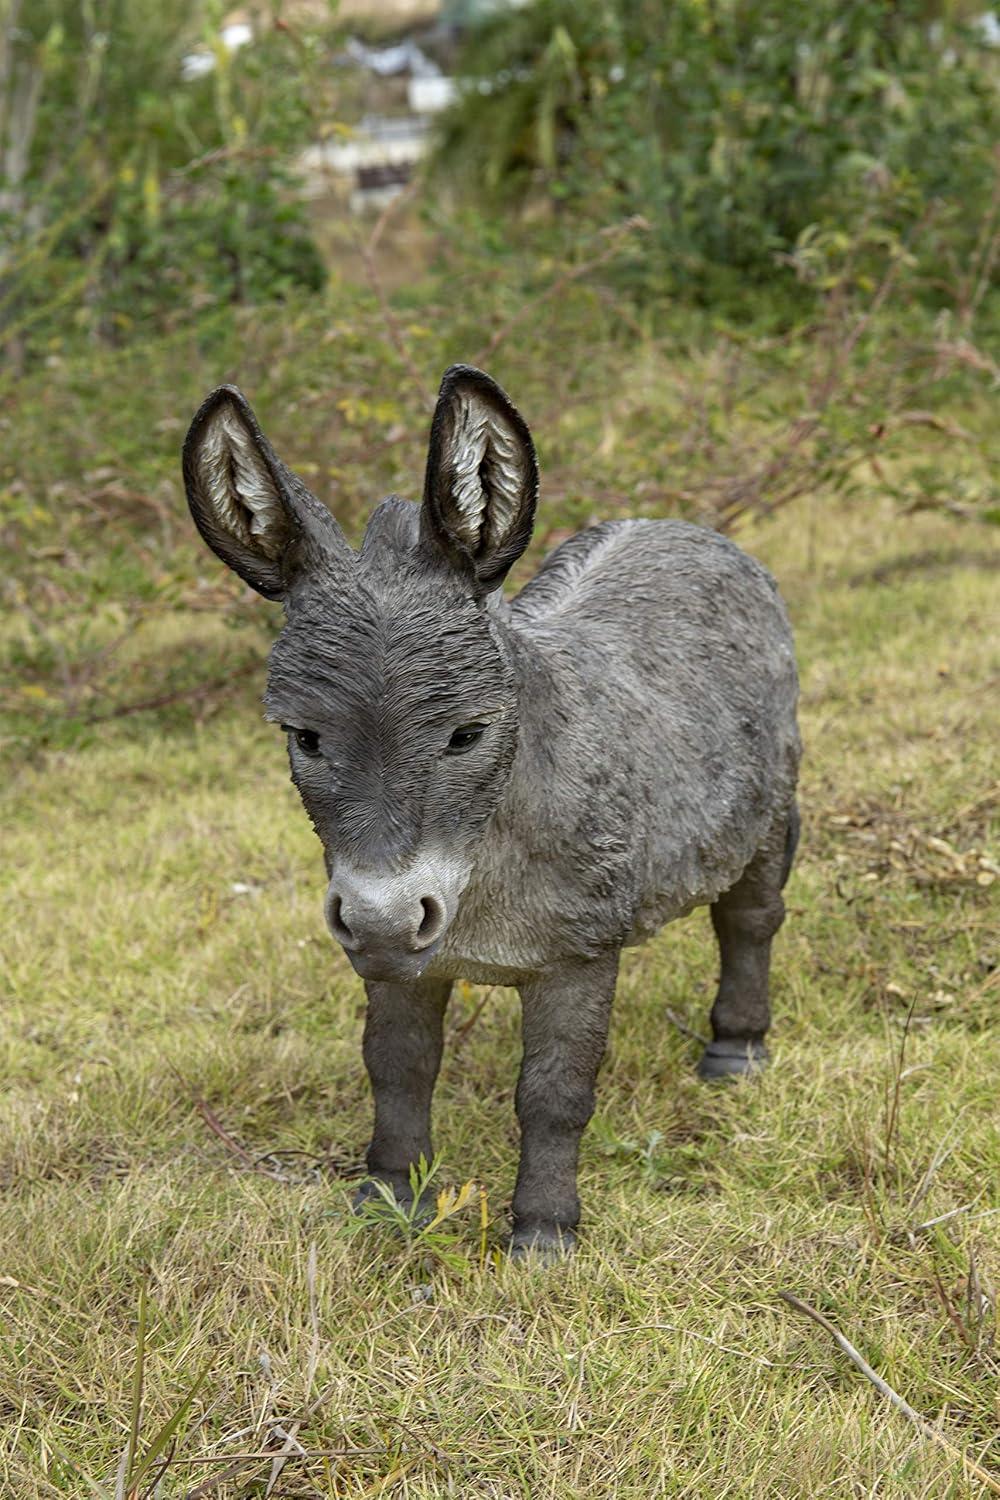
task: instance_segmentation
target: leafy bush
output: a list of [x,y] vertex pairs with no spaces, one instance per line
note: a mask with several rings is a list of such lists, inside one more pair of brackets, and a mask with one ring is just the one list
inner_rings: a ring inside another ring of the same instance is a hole
[[646,266],[676,289],[703,292],[718,283],[717,268],[738,272],[741,284],[771,278],[776,257],[791,256],[805,230],[862,232],[869,251],[893,251],[931,217],[934,232],[921,235],[925,271],[951,284],[974,245],[996,179],[998,126],[996,59],[977,24],[948,19],[926,3],[874,5],[867,0],[606,0],[581,6],[572,0],[538,0],[522,9],[491,17],[472,32],[459,67],[472,84],[445,119],[439,146],[439,164],[490,203],[548,204],[603,221],[639,212],[652,222]]
[[[56,344],[74,328],[116,338],[151,315],[164,322],[193,308],[281,296],[293,285],[318,286],[323,279],[320,259],[305,231],[303,211],[288,191],[287,152],[308,128],[302,69],[290,34],[272,28],[253,45],[231,55],[218,39],[219,11],[209,0],[30,0],[7,0],[0,74],[0,228],[6,248],[0,254],[0,315],[6,325],[6,343]],[[215,67],[203,77],[185,79],[184,60],[200,43],[212,49]]]

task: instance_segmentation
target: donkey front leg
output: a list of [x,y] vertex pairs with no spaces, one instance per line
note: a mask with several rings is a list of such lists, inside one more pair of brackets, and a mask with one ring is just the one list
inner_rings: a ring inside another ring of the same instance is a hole
[[[432,1096],[442,1054],[444,1016],[451,989],[451,981],[421,981],[403,984],[372,982],[366,984],[368,1004],[362,1049],[374,1099],[375,1115],[373,1134],[366,1159],[370,1176],[391,1184],[398,1201],[407,1205],[413,1202],[408,1170],[423,1155],[429,1163],[432,1157],[430,1126]],[[357,1209],[375,1192],[370,1182],[361,1187],[354,1203]]]
[[615,951],[591,960],[564,962],[536,976],[520,987],[524,1053],[515,1100],[521,1132],[520,1166],[513,1201],[513,1229],[509,1248],[515,1257],[533,1250],[549,1253],[573,1247],[580,1211],[576,1182],[580,1138],[594,1110],[596,1078],[604,1053],[620,955]]
[[785,910],[781,892],[791,868],[798,837],[798,813],[794,805],[788,817],[775,824],[769,839],[734,886],[711,906],[711,916],[719,947],[721,966],[719,987],[711,1013],[712,1039],[703,1051],[698,1070],[702,1079],[718,1079],[750,1074],[766,1066],[768,1059],[765,1036],[770,1024],[769,985],[771,941],[784,920]]

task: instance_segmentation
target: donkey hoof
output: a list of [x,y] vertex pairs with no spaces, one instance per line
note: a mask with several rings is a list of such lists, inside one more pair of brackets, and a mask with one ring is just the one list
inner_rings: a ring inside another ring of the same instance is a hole
[[572,1252],[576,1243],[576,1236],[572,1230],[554,1225],[515,1226],[507,1246],[511,1260],[533,1262],[543,1265],[553,1264]]
[[763,1041],[755,1039],[724,1039],[708,1043],[698,1064],[698,1075],[703,1080],[732,1079],[757,1075],[768,1065],[769,1055]]

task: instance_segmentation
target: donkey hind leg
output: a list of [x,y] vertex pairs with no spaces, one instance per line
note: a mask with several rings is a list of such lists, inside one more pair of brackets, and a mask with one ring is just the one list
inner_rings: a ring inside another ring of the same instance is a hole
[[712,1038],[702,1054],[698,1070],[703,1079],[733,1078],[758,1071],[767,1065],[768,1055],[764,1039],[770,1023],[769,978],[771,940],[783,921],[785,908],[781,892],[791,868],[798,839],[799,817],[794,804],[787,818],[776,824],[771,836],[751,862],[737,883],[711,906],[711,916],[720,951],[721,971],[719,986],[711,1014]]

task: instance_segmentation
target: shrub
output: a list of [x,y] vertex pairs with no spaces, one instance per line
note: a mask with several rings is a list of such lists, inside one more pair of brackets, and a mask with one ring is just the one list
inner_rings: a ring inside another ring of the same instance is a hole
[[865,0],[603,0],[582,6],[571,0],[537,0],[520,10],[491,16],[471,33],[459,66],[470,85],[442,123],[438,164],[488,203],[544,205],[604,221],[641,212],[653,225],[643,270],[675,289],[703,293],[718,286],[719,270],[738,273],[740,285],[769,280],[777,257],[792,256],[804,231],[864,231],[868,244],[891,250],[932,217],[935,232],[920,235],[928,284],[952,278],[970,253],[996,178],[997,103],[996,60],[980,26],[913,0],[885,6]]
[[[320,260],[306,232],[303,212],[288,190],[287,150],[307,129],[301,70],[288,34],[272,29],[253,45],[231,55],[218,40],[219,13],[208,0],[30,0],[8,0],[0,85],[0,135],[4,180],[0,185],[0,307],[8,346],[50,347],[74,328],[116,338],[151,316],[163,322],[192,308],[281,296],[292,285],[318,286],[323,278]],[[214,50],[214,70],[199,79],[184,79],[184,58],[202,41]]]

